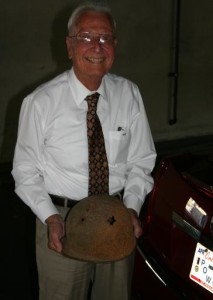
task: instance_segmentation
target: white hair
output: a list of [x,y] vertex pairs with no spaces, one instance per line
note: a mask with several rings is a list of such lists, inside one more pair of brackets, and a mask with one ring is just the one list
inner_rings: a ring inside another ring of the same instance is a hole
[[116,29],[116,23],[112,15],[110,8],[106,4],[94,2],[86,2],[76,7],[74,11],[72,13],[68,21],[68,32],[70,33],[74,33],[72,32],[78,19],[83,13],[87,11],[91,11],[105,13],[108,17],[112,25],[113,31],[114,33]]

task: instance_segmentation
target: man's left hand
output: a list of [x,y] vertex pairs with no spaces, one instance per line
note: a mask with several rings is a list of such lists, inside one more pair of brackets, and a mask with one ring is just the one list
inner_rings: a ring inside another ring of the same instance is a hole
[[139,218],[137,213],[134,209],[130,209],[129,207],[128,211],[129,210],[133,226],[135,238],[140,238],[143,232],[140,219]]

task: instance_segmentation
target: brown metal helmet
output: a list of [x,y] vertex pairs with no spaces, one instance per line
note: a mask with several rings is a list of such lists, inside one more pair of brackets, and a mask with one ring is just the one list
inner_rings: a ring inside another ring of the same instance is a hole
[[84,261],[103,262],[120,260],[126,257],[132,253],[136,245],[136,242],[133,231],[130,214],[128,210],[124,205],[117,197],[105,195],[95,195],[83,199],[71,209],[66,219],[66,236],[63,245],[63,254],[68,257]]

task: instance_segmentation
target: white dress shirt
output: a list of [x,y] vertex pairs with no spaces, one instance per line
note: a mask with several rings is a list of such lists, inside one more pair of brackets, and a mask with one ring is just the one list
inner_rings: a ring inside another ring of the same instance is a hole
[[[17,144],[15,150],[12,174],[15,181],[15,190],[17,194],[43,222],[51,215],[58,213],[49,196],[51,194],[68,197],[72,199],[79,200],[88,196],[88,148],[86,119],[87,107],[86,96],[91,93],[76,77],[72,69],[42,85],[24,99],[20,113]],[[146,196],[151,190],[153,186],[153,180],[151,173],[155,163],[156,155],[155,148],[138,86],[124,78],[111,74],[105,75],[97,92],[100,94],[97,111],[102,125],[104,135],[109,166],[109,193],[113,194],[125,188],[124,203],[128,208],[132,208],[139,212]]]

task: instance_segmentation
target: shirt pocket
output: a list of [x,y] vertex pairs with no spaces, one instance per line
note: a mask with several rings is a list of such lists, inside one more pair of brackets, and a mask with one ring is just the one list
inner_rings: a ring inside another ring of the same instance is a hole
[[130,134],[128,131],[124,130],[120,131],[110,131],[109,134],[109,141],[110,149],[109,154],[110,152],[109,160],[109,164],[113,165],[118,164],[124,163],[128,160],[127,159],[129,148],[130,138]]

